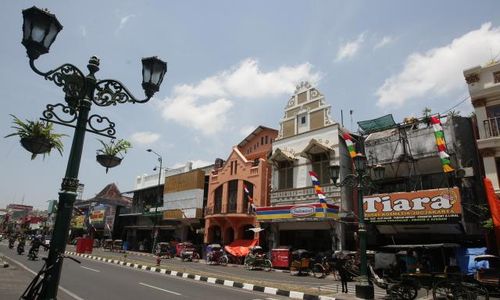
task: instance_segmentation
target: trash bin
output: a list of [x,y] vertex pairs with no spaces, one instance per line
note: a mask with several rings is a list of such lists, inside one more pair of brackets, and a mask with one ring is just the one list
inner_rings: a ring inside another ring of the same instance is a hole
[[276,248],[271,250],[271,259],[272,265],[273,267],[282,268],[289,268],[290,264],[290,260],[291,254],[290,248]]
[[83,242],[83,238],[77,238],[76,241],[77,239],[76,248],[76,253],[84,253]]

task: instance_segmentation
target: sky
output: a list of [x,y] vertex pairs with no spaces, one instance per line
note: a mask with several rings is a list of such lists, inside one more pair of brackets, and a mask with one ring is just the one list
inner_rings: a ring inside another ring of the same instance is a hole
[[[100,57],[100,70],[95,76],[101,79],[111,78],[121,81],[139,98],[143,98],[141,58],[155,55],[168,62],[168,70],[159,92],[146,104],[121,104],[110,107],[93,106],[91,112],[107,117],[116,124],[116,138],[129,140],[133,145],[119,166],[106,172],[95,160],[101,137],[87,133],[78,180],[85,185],[83,199],[92,198],[109,183],[116,183],[121,192],[133,190],[136,176],[154,173],[153,169],[158,163],[155,155],[146,151],[149,147],[161,155],[166,167],[177,167],[191,160],[196,168],[211,163],[218,157],[226,159],[232,149],[259,125],[278,129],[287,102],[301,81],[308,81],[318,89],[332,107],[332,118],[340,123],[342,110],[344,127],[357,131],[357,122],[392,113],[397,123],[407,116],[420,116],[426,106],[434,113],[445,113],[452,108],[468,116],[473,110],[462,71],[500,58],[500,1],[482,1],[283,1],[61,1],[5,1],[0,4],[0,102],[0,137],[13,133],[11,113],[23,120],[35,120],[41,117],[47,104],[65,103],[61,88],[37,75],[30,68],[22,42],[22,10],[34,5],[50,10],[64,27],[47,53],[35,62],[40,70],[51,70],[64,63],[72,63],[86,73],[87,60],[94,55]],[[55,132],[67,134],[63,139],[65,148],[62,156],[56,151],[32,161],[16,137],[0,138],[0,209],[10,203],[21,203],[45,210],[48,200],[57,198],[66,167],[73,133],[71,128],[55,125]]]

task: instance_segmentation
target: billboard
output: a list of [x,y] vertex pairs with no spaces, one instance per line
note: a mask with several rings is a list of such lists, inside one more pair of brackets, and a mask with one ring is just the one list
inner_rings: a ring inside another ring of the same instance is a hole
[[106,217],[109,210],[109,207],[105,205],[99,205],[92,208],[89,215],[89,221],[92,226],[100,229],[104,228],[105,218]]
[[82,229],[84,228],[85,216],[83,215],[79,215],[81,216],[74,216],[71,221],[71,228],[78,229]]
[[386,194],[371,195],[363,197],[364,215],[365,220],[371,223],[383,224],[400,223],[433,223],[455,221],[460,220],[461,210],[461,203],[460,192],[457,187],[449,188],[426,190],[422,190],[411,192],[402,192]]

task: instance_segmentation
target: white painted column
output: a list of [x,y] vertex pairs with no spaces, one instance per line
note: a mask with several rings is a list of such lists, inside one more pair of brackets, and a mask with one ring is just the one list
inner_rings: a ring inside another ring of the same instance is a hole
[[491,156],[487,157],[483,157],[483,161],[485,170],[485,174],[492,182],[494,188],[497,193],[500,190],[498,176],[495,159],[495,157]]

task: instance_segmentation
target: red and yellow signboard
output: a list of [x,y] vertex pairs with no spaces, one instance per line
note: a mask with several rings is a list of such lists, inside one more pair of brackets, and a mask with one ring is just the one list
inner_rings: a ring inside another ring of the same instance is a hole
[[423,190],[412,192],[406,192],[386,194],[371,195],[363,197],[364,209],[364,216],[366,220],[372,223],[382,224],[395,223],[407,223],[405,222],[418,223],[423,222],[427,223],[440,222],[446,222],[460,219],[461,207],[460,193],[458,187],[440,189]]

